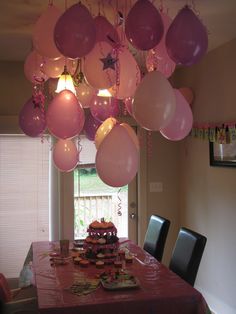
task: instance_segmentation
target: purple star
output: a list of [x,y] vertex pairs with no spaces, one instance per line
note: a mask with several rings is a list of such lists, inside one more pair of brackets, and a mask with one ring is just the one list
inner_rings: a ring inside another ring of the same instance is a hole
[[107,53],[109,54],[104,58],[100,59],[103,63],[103,70],[107,70],[105,69],[111,68],[111,69],[115,70],[115,64],[117,61],[117,59],[114,59],[111,55],[111,53]]

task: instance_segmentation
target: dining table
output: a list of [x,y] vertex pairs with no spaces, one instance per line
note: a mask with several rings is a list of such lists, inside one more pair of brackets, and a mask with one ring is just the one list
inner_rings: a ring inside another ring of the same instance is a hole
[[[37,290],[39,313],[62,314],[78,313],[81,314],[102,314],[106,313],[117,314],[189,314],[205,314],[210,313],[209,309],[205,300],[201,293],[178,276],[140,247],[127,239],[120,239],[119,244],[119,250],[124,250],[132,256],[132,261],[129,263],[122,262],[122,270],[134,276],[138,282],[137,286],[129,288],[105,289],[103,285],[99,283],[95,289],[89,293],[76,294],[72,292],[71,288],[74,282],[79,278],[94,278],[99,279],[102,273],[111,273],[117,271],[114,264],[105,265],[102,269],[97,268],[95,264],[91,263],[86,267],[82,267],[74,263],[72,258],[69,257],[66,263],[62,265],[56,265],[51,262],[52,257],[58,248],[58,242],[45,241],[32,243],[33,255],[33,267],[35,278],[35,283]],[[74,254],[71,242],[70,250],[70,254]]]

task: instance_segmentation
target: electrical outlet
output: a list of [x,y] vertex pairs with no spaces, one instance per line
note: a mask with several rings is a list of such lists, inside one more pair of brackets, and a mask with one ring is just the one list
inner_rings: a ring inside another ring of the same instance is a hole
[[163,183],[161,182],[150,182],[150,192],[163,192]]

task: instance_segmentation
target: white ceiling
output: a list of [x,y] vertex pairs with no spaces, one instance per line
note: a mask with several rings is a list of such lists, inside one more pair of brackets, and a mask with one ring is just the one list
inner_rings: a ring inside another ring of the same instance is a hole
[[[68,7],[79,1],[72,0],[56,0],[52,1],[44,0],[0,0],[0,60],[24,60],[27,55],[30,51],[32,46],[31,36],[33,27],[38,18],[46,9],[49,2],[64,9],[66,2]],[[191,5],[199,15],[202,21],[207,28],[209,33],[209,51],[235,38],[236,36],[236,0],[154,0],[152,1],[158,8],[162,2],[165,9],[168,9],[169,15],[173,18],[181,8],[187,4]],[[111,21],[115,21],[117,9],[124,13],[128,11],[133,0],[82,0],[81,2],[88,7],[94,16],[98,14],[99,6],[101,14],[105,14]]]

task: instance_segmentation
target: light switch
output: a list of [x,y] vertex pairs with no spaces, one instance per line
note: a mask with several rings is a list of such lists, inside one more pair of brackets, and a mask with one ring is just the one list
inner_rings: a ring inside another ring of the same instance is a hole
[[163,183],[161,182],[150,182],[150,192],[163,192]]

